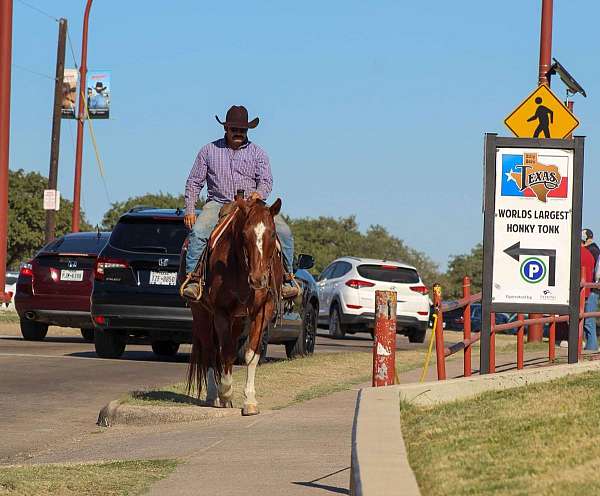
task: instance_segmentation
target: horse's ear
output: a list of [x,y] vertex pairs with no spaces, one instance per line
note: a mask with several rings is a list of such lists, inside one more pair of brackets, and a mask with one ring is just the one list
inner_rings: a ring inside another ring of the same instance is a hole
[[282,202],[280,198],[278,198],[269,208],[270,212],[273,217],[277,215],[280,211],[281,210]]

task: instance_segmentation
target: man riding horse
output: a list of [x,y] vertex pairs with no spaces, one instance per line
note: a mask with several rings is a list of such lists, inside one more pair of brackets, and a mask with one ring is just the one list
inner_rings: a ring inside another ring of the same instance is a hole
[[[247,131],[256,127],[259,121],[258,117],[249,122],[247,109],[242,106],[233,106],[228,110],[224,123],[215,115],[218,122],[224,126],[225,136],[202,147],[196,158],[186,183],[185,192],[185,212],[184,223],[190,230],[186,262],[187,277],[181,295],[192,300],[198,300],[202,290],[201,275],[193,273],[211,234],[219,219],[219,213],[224,204],[232,202],[238,190],[243,190],[248,196],[248,200],[266,200],[271,191],[273,182],[269,159],[266,152],[247,138]],[[291,230],[280,214],[274,217],[276,231],[280,241],[286,274],[285,280],[289,283],[293,280],[292,271],[294,244]],[[195,204],[205,182],[207,186],[207,201],[199,216],[195,216]],[[297,285],[284,284],[282,291],[283,298],[294,298],[299,292]]]

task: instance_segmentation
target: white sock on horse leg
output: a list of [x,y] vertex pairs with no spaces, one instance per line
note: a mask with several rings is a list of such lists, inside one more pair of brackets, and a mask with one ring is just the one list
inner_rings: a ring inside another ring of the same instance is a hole
[[219,398],[223,401],[230,401],[234,390],[232,388],[233,380],[232,373],[230,372],[222,375],[221,382],[218,387],[219,393]]
[[257,403],[255,393],[255,387],[254,385],[256,368],[260,358],[260,354],[256,353],[250,349],[248,349],[245,354],[245,359],[247,367],[246,388],[245,386],[244,393],[245,399],[244,404],[251,404],[256,405]]

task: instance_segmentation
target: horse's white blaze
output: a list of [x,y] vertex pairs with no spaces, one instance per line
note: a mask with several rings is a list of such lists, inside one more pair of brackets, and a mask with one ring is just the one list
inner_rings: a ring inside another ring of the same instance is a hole
[[263,254],[263,240],[266,227],[263,222],[261,222],[255,226],[254,230],[256,237],[256,242],[257,248],[262,258]]
[[248,348],[245,354],[245,359],[247,367],[247,371],[246,384],[244,391],[245,400],[244,403],[246,405],[250,404],[255,405],[257,404],[256,397],[254,382],[255,380],[255,374],[257,365],[260,358],[260,355]]

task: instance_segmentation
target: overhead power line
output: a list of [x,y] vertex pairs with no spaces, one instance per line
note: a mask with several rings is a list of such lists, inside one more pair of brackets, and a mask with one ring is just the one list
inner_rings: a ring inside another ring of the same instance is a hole
[[35,6],[28,3],[23,0],[17,0],[18,2],[31,9],[55,21],[55,22],[59,22],[59,19],[44,11]]
[[13,63],[11,66],[20,70],[34,74],[40,77],[46,78],[51,80],[55,82],[56,78],[36,71],[27,68]]

